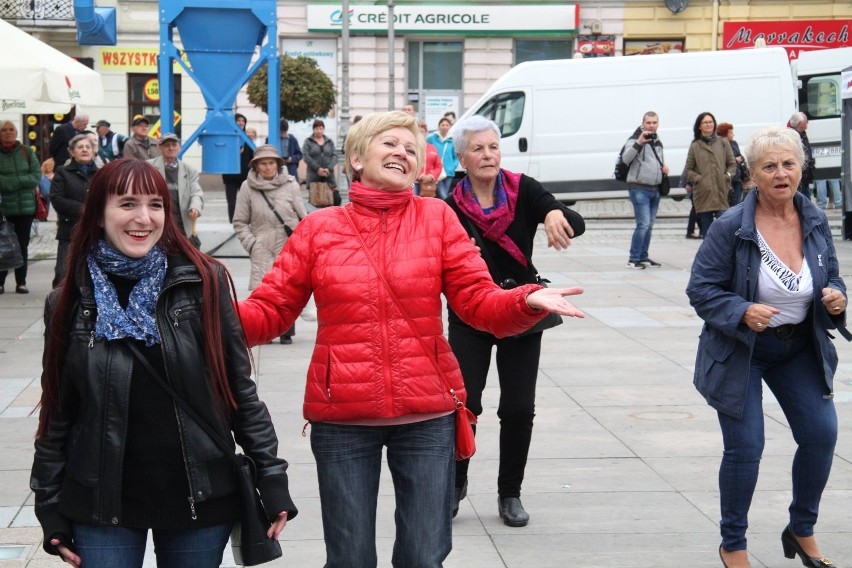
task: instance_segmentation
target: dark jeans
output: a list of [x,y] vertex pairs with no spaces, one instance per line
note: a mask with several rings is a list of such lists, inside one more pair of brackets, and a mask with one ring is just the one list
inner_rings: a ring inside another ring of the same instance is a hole
[[[16,285],[26,285],[26,281],[28,266],[28,248],[34,215],[10,215],[6,217],[7,222],[12,223],[19,243],[24,263],[22,266],[14,270],[15,274]],[[0,285],[5,286],[5,283],[8,271],[0,271]]]
[[700,235],[702,238],[705,237],[709,228],[713,221],[719,217],[725,211],[709,211],[705,212],[701,212],[697,213]]
[[[691,207],[688,219],[688,222],[686,230],[686,235],[693,235],[696,225],[698,221],[697,218],[697,214],[695,210],[694,204],[692,204]],[[690,202],[692,200],[690,194]]]
[[226,183],[225,186],[227,206],[229,223],[232,223],[235,210],[235,206],[238,192],[242,184],[232,184]]
[[[500,420],[500,450],[498,480],[498,493],[501,498],[520,496],[531,439],[535,409],[535,393],[541,347],[542,333],[532,334],[524,337],[499,339],[490,334],[476,330],[458,321],[450,321],[448,339],[462,371],[468,398],[466,404],[477,417],[482,413],[482,397],[491,360],[492,347],[497,347],[496,359],[500,389],[500,395],[497,413]],[[469,460],[457,462],[456,486],[461,487],[467,478]]]
[[61,282],[65,275],[67,262],[67,255],[70,245],[70,240],[66,240],[57,240],[57,253],[54,272],[54,279],[52,283],[52,287],[55,288],[60,285]]
[[436,419],[395,426],[362,426],[313,422],[311,428],[311,446],[316,460],[327,558],[324,568],[373,568],[377,566],[376,539],[376,516],[383,447],[387,446],[387,461],[393,480],[396,504],[395,518],[396,532],[392,561],[394,568],[439,568],[452,549],[452,523],[455,427],[453,413]]
[[[84,568],[142,568],[148,529],[139,529],[74,523],[73,528],[74,550],[81,557]],[[190,530],[174,530],[152,529],[158,568],[215,568],[221,565],[224,548],[228,541],[233,526],[229,524]]]
[[748,512],[757,481],[759,466],[765,442],[761,377],[770,389],[783,410],[797,445],[792,467],[792,501],[789,507],[789,523],[793,534],[804,537],[812,535],[822,493],[829,477],[838,430],[837,415],[825,381],[821,362],[818,358],[810,330],[803,331],[788,339],[780,339],[766,332],[757,335],[749,372],[743,417],[739,419],[719,413],[718,417],[724,441],[724,452],[719,474],[722,546],[730,551],[747,549]]

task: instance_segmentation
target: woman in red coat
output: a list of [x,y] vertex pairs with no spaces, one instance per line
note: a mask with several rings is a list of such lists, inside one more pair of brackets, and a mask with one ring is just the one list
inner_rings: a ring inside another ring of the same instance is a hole
[[[311,442],[317,465],[328,568],[377,566],[375,534],[377,500],[383,448],[387,446],[387,459],[395,487],[397,536],[393,556],[393,566],[439,567],[451,550],[451,518],[454,472],[454,403],[446,381],[464,401],[464,386],[457,362],[443,334],[441,293],[459,316],[473,326],[501,337],[524,331],[550,311],[571,317],[584,315],[563,297],[581,293],[582,288],[549,289],[530,284],[506,291],[494,284],[477,250],[468,239],[454,212],[441,200],[416,198],[410,188],[422,166],[424,145],[414,118],[400,111],[365,116],[347,135],[345,168],[351,182],[349,205],[316,211],[300,223],[258,288],[238,307],[250,345],[264,344],[288,329],[313,293],[318,313],[318,334],[308,373],[303,412],[312,425]],[[398,310],[394,295],[406,313]]]

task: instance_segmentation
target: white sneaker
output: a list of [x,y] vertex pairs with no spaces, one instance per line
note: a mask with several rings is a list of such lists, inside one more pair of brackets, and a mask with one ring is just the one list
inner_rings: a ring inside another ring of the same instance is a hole
[[315,310],[311,309],[304,309],[300,316],[304,321],[312,322],[317,320],[317,315]]

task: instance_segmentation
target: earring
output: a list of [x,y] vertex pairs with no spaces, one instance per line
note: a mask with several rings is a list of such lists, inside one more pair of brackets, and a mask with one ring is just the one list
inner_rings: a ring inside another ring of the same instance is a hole
[[355,167],[356,172],[357,171],[361,171],[363,168],[363,166],[359,165]]

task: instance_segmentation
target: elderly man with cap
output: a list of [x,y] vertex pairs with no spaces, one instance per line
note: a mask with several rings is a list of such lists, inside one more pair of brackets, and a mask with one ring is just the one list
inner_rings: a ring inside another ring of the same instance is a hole
[[62,166],[70,159],[70,155],[68,147],[70,141],[77,135],[82,133],[88,128],[89,118],[86,114],[77,114],[71,121],[61,125],[56,128],[51,138],[49,146],[49,154],[54,160],[56,166]]
[[200,216],[203,209],[203,191],[199,182],[199,172],[195,167],[177,158],[181,148],[181,140],[174,133],[166,133],[159,141],[160,156],[147,161],[159,170],[167,182],[173,203],[180,205],[173,209],[177,224],[183,229],[185,234],[190,235],[191,223]]
[[96,123],[96,130],[98,138],[98,154],[105,164],[122,156],[124,146],[128,139],[126,136],[116,133],[112,131],[110,122],[102,119]]
[[135,115],[132,121],[132,136],[126,141],[122,154],[125,157],[143,160],[149,160],[160,156],[160,149],[156,143],[148,137],[148,131],[150,124],[149,120],[143,115]]

